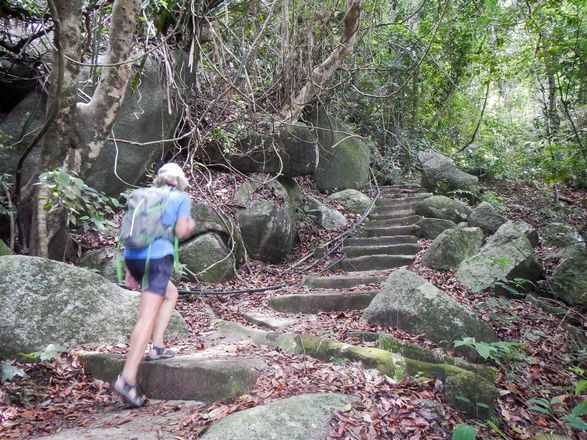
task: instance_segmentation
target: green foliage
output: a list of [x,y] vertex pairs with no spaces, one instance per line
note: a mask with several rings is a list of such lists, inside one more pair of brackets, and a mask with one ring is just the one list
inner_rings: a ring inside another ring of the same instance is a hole
[[477,433],[476,428],[472,426],[467,424],[460,424],[455,427],[452,433],[451,440],[475,440],[477,437]]
[[33,362],[39,361],[43,362],[52,360],[59,356],[63,352],[67,351],[64,347],[57,345],[53,344],[49,344],[44,350],[36,352],[30,353],[18,353],[18,357],[19,356]]
[[84,183],[76,174],[69,170],[64,168],[44,173],[39,176],[39,184],[48,191],[48,197],[44,204],[44,209],[49,210],[64,208],[67,214],[67,222],[75,228],[80,228],[85,231],[92,229],[102,232],[106,226],[116,227],[116,225],[105,218],[114,212],[114,208],[118,208],[120,205],[117,199],[109,197]]
[[11,361],[2,361],[0,364],[0,384],[3,382],[12,380],[15,377],[25,377],[26,373],[22,369],[15,366],[13,364]]
[[12,188],[12,176],[6,173],[0,173],[0,215],[4,215],[9,214],[15,210],[10,205],[8,197]]
[[477,352],[480,357],[486,360],[490,360],[496,364],[500,365],[514,361],[523,361],[528,359],[528,358],[525,352],[521,350],[525,345],[518,342],[501,341],[489,343],[483,342],[477,342],[473,337],[465,337],[460,340],[453,341],[453,345],[455,348],[464,347],[470,348]]

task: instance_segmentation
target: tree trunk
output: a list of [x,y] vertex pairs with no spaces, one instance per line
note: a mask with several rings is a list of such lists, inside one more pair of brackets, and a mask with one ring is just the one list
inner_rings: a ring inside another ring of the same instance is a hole
[[[82,0],[50,0],[53,20],[61,25],[61,32],[56,25],[55,38],[56,51],[53,61],[48,106],[48,110],[56,106],[57,113],[42,141],[40,158],[35,175],[23,190],[26,198],[24,205],[28,207],[30,254],[62,258],[67,245],[65,217],[64,212],[45,213],[40,202],[36,183],[40,173],[58,168],[65,165],[84,176],[91,168],[105,144],[121,105],[130,75],[130,64],[126,63],[132,48],[141,0],[115,0],[112,9],[112,21],[110,31],[110,50],[99,83],[88,104],[77,103],[77,89],[80,66],[68,59],[79,60],[82,40]],[[58,76],[62,68],[63,77]]]
[[289,123],[294,122],[299,118],[305,107],[314,97],[319,95],[323,84],[334,72],[342,63],[347,54],[351,51],[357,39],[360,21],[360,13],[362,0],[348,0],[347,12],[344,19],[344,30],[337,46],[329,56],[320,65],[313,69],[307,82],[290,100],[280,111],[280,115],[284,123]]

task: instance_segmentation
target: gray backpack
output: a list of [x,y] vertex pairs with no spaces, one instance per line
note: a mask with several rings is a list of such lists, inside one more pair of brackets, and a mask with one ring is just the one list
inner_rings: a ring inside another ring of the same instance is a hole
[[140,188],[132,192],[127,199],[127,212],[122,223],[119,236],[119,243],[126,248],[131,249],[140,249],[148,246],[156,239],[161,237],[173,242],[174,240],[173,226],[166,226],[161,223],[161,219],[170,197],[171,187],[158,187]]

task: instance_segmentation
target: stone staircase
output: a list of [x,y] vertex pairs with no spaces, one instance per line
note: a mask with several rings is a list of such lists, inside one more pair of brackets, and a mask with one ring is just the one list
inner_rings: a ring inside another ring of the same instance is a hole
[[381,193],[366,223],[360,228],[355,236],[347,239],[342,250],[345,257],[329,266],[329,270],[343,270],[347,272],[362,272],[376,270],[392,269],[410,264],[420,249],[417,243],[419,232],[417,224],[422,218],[414,213],[414,204],[432,195],[421,191],[420,186],[412,184],[381,187]]

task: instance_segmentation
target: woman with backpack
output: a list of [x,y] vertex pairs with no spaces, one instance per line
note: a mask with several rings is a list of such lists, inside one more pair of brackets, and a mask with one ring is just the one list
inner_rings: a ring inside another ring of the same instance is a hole
[[[122,228],[121,237],[128,237],[133,234],[133,228],[141,231],[141,237],[145,238],[145,230],[149,230],[148,226],[141,225],[141,221],[154,212],[156,207],[151,207],[146,214],[140,211],[155,197],[160,197],[160,214],[159,220],[161,228],[149,229],[158,236],[145,239],[150,244],[141,247],[127,244],[133,240],[124,240],[125,247],[124,258],[127,269],[125,281],[132,290],[141,289],[141,294],[138,318],[130,338],[129,348],[123,370],[113,384],[114,390],[132,406],[137,407],[144,405],[145,397],[138,392],[136,385],[139,366],[142,360],[152,360],[170,358],[174,356],[173,352],[164,347],[163,336],[172,316],[178,296],[178,289],[170,280],[176,253],[175,237],[180,239],[188,237],[193,231],[195,223],[191,216],[191,199],[183,191],[189,184],[182,169],[174,163],[167,163],[160,168],[154,181],[155,188],[137,190],[134,200],[141,199],[138,203],[133,204],[133,213],[130,209],[134,193],[129,198],[129,211]],[[150,339],[149,352],[144,356],[144,350]],[[130,224],[130,233],[125,233],[125,227]]]

